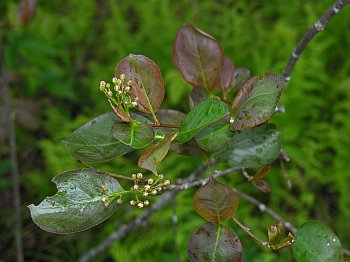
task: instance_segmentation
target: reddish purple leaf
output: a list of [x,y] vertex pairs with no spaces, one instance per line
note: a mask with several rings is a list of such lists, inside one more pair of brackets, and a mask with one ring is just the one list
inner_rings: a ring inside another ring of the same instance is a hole
[[218,83],[217,87],[222,93],[226,92],[230,89],[232,80],[233,80],[234,74],[234,64],[232,60],[229,57],[225,56],[224,58],[224,62],[221,71],[220,80]]
[[208,183],[197,190],[194,197],[194,207],[198,214],[208,221],[213,222],[219,222],[224,221],[232,217],[236,211],[238,206],[238,197],[236,192],[231,188],[217,181],[212,177],[210,177]]
[[180,29],[177,33],[173,49],[173,62],[187,82],[196,87],[200,86],[209,89],[215,88],[220,78],[220,74],[224,61],[224,57],[222,49],[218,41],[211,36],[189,24]]
[[254,179],[261,179],[267,175],[271,169],[271,166],[265,166],[263,167],[255,174]]
[[129,56],[120,61],[116,68],[116,77],[120,77],[121,74],[125,74],[126,81],[132,80],[132,88],[130,94],[133,101],[137,97],[138,99],[138,110],[143,112],[150,113],[154,112],[158,110],[163,100],[164,96],[164,84],[162,76],[160,71],[158,67],[155,62],[148,58],[142,55],[136,55],[130,54]]
[[270,185],[265,181],[261,179],[253,179],[251,182],[254,187],[265,193],[269,193],[270,191]]

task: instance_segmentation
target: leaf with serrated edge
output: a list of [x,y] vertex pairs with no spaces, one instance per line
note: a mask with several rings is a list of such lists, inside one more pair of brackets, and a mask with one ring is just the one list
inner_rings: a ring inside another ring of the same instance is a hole
[[238,205],[238,197],[236,191],[229,187],[217,181],[211,176],[209,179],[208,183],[197,190],[194,197],[194,207],[197,213],[201,216],[208,221],[213,222],[220,222],[225,221],[233,216],[237,209]]
[[137,55],[131,54],[119,62],[116,68],[116,77],[120,77],[121,74],[125,74],[126,81],[132,80],[132,87],[130,91],[130,95],[133,101],[134,101],[137,96],[138,102],[137,109],[143,112],[153,113],[158,110],[164,98],[164,82],[160,71],[156,63],[150,59],[142,55]]
[[171,143],[172,136],[169,132],[160,143],[159,141],[159,143],[153,145],[149,148],[147,150],[140,158],[138,162],[138,166],[149,170],[155,174],[157,175],[157,169],[156,171],[157,166],[164,158],[167,154]]
[[206,223],[200,227],[191,235],[188,246],[187,251],[188,256],[191,262],[211,262],[215,261],[228,262],[241,262],[243,255],[243,248],[239,239],[235,232],[230,228],[222,224],[216,223]]
[[266,73],[260,81],[258,77],[254,77],[247,81],[237,94],[232,105],[232,119],[235,121],[231,125],[231,130],[242,130],[250,128],[266,122],[275,112],[276,107],[286,83],[281,76],[273,73]]
[[210,89],[214,88],[219,80],[221,70],[224,60],[223,52],[219,42],[209,35],[189,24],[178,30],[173,48],[173,62],[178,69],[185,80],[195,87],[203,87],[206,89]]
[[319,262],[329,261],[336,262],[343,262],[344,260],[342,250],[342,246],[337,236],[333,233],[331,229],[319,222],[315,221],[308,221],[302,225],[298,230],[293,247],[293,252],[295,257],[298,262],[310,262],[308,261]]
[[42,229],[49,232],[63,234],[72,233],[82,231],[92,227],[102,222],[111,216],[118,208],[116,201],[118,193],[125,192],[117,180],[102,172],[97,172],[92,169],[79,169],[66,172],[54,177],[52,181],[57,185],[58,192],[54,196],[45,198],[38,206],[32,205],[28,206],[30,210],[33,221]]
[[271,163],[273,161],[278,158],[281,148],[281,132],[276,129],[274,125],[266,124],[261,126],[238,132],[229,144],[229,146],[220,151],[213,154],[212,157],[222,162],[227,163],[232,166],[238,166],[248,168],[252,168],[261,167]]
[[180,143],[184,143],[188,141],[202,130],[211,124],[218,121],[229,114],[226,104],[214,98],[208,98],[203,101],[190,111],[186,117],[183,122],[178,136],[178,140]]
[[122,143],[118,140],[114,138],[111,132],[112,126],[116,123],[121,122],[120,118],[113,112],[109,112],[99,116],[74,131],[66,140],[62,141],[69,153],[79,160],[90,162],[100,162],[112,160],[112,159],[125,154],[133,150],[133,148]]

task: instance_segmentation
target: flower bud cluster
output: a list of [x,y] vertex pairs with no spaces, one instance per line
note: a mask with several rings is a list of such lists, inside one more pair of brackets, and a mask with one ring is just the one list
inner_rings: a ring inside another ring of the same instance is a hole
[[149,205],[150,201],[147,199],[149,196],[153,196],[159,194],[161,191],[166,189],[169,184],[170,186],[170,180],[167,180],[163,181],[163,175],[159,175],[157,179],[155,180],[151,178],[146,180],[147,179],[143,179],[143,175],[142,173],[138,173],[136,174],[132,174],[131,177],[134,181],[134,185],[131,188],[131,192],[132,190],[134,197],[135,195],[135,199],[130,200],[130,205],[132,206],[136,206],[140,208],[142,208]]
[[129,109],[133,107],[137,107],[138,103],[138,98],[136,97],[133,101],[130,95],[130,93],[132,89],[132,82],[133,81],[129,80],[127,82],[125,74],[120,74],[119,78],[115,77],[114,76],[112,80],[113,88],[110,83],[104,81],[100,81],[99,89],[104,93],[111,104],[112,107],[116,107],[121,109],[123,112],[128,114],[129,116]]

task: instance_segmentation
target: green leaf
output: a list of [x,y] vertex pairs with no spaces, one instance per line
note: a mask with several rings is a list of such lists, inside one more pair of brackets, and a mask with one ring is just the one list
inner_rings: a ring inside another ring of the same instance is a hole
[[69,153],[79,160],[90,162],[99,162],[108,161],[112,159],[125,154],[133,150],[133,148],[122,143],[113,137],[111,130],[113,125],[121,121],[112,111],[99,116],[81,127],[72,133],[66,140],[62,141]]
[[158,110],[163,100],[164,96],[164,82],[160,71],[156,63],[150,59],[142,55],[137,55],[131,54],[119,62],[116,68],[116,77],[118,77],[122,74],[125,74],[127,81],[131,80],[132,84],[132,88],[130,92],[130,95],[133,101],[134,101],[137,96],[138,100],[138,110],[148,113],[152,113],[152,114]]
[[195,139],[201,148],[206,151],[216,151],[221,150],[225,147],[227,147],[234,136],[234,133],[230,131],[228,123],[221,121],[220,121],[211,125],[202,131],[197,135]]
[[173,62],[180,72],[186,81],[195,87],[203,87],[206,89],[210,89],[214,88],[219,80],[222,66],[224,61],[224,57],[222,49],[218,41],[211,36],[189,24],[178,30],[174,44],[173,53]]
[[54,177],[52,181],[57,185],[58,192],[54,196],[45,198],[38,206],[32,205],[28,206],[30,210],[33,221],[42,229],[49,232],[62,234],[71,233],[82,231],[92,227],[102,222],[111,216],[118,208],[116,201],[119,194],[125,192],[117,180],[102,172],[97,172],[92,169],[80,169],[66,172]]
[[231,188],[217,181],[211,176],[209,179],[208,183],[197,190],[194,197],[194,207],[197,213],[201,216],[208,221],[213,222],[220,222],[225,221],[233,216],[237,209],[238,205],[238,197],[236,192]]
[[230,228],[222,224],[216,223],[206,223],[200,227],[191,235],[187,251],[188,256],[191,262],[241,262],[243,255],[243,248],[239,239],[235,232]]
[[180,143],[184,143],[188,141],[198,133],[202,130],[207,127],[211,124],[221,119],[229,114],[226,104],[216,99],[212,98],[208,98],[199,104],[194,108],[190,111],[184,120],[178,135],[178,140]]
[[333,233],[331,229],[319,222],[315,221],[308,221],[301,226],[298,230],[293,247],[293,252],[295,257],[298,262],[340,262],[344,261],[341,244],[337,236]]
[[267,124],[237,133],[231,142],[230,142],[228,147],[212,155],[212,157],[219,161],[227,163],[233,166],[238,166],[248,168],[253,168],[265,166],[275,160],[279,155],[281,147],[281,132],[277,130],[274,125]]
[[159,141],[159,143],[153,145],[149,148],[147,150],[140,158],[138,162],[139,167],[147,169],[151,171],[155,174],[157,175],[157,169],[156,171],[157,166],[164,158],[167,154],[171,143],[172,136],[169,132],[160,143]]
[[153,128],[149,125],[150,121],[140,115],[132,114],[133,119],[128,123],[120,122],[122,123],[115,123],[112,128],[112,135],[117,139],[123,143],[137,149],[144,147],[148,145],[153,142],[155,134],[154,133]]
[[231,130],[242,130],[250,128],[266,122],[275,112],[276,107],[286,83],[281,76],[273,73],[266,73],[260,81],[258,77],[254,77],[247,81],[237,94],[233,102],[232,109],[232,118],[234,121],[231,125]]

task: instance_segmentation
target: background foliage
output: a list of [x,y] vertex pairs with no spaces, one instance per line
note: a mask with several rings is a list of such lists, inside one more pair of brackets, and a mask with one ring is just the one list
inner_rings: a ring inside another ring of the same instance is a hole
[[[182,79],[172,63],[172,46],[177,29],[190,22],[214,36],[220,41],[226,54],[232,58],[238,67],[243,66],[251,69],[253,75],[260,75],[264,72],[281,72],[299,38],[333,2],[329,0],[257,1],[190,1],[152,0],[146,1],[72,0],[67,1],[40,1],[35,18],[26,28],[0,32],[5,38],[6,65],[10,73],[10,83],[14,109],[17,113],[16,131],[20,166],[25,257],[32,261],[75,261],[90,248],[97,244],[120,225],[127,222],[141,211],[124,206],[108,221],[88,231],[67,236],[53,235],[40,230],[32,221],[26,205],[40,202],[44,197],[55,193],[55,186],[49,180],[58,173],[81,166],[66,151],[61,141],[77,128],[94,117],[111,110],[98,88],[100,79],[111,79],[117,62],[130,53],[146,55],[157,63],[164,77],[166,90],[163,108],[172,107],[188,112],[187,97],[191,89]],[[267,178],[273,189],[269,194],[259,192],[238,175],[226,177],[226,181],[240,190],[251,194],[282,214],[297,226],[310,218],[317,219],[330,226],[339,237],[345,248],[350,248],[350,206],[348,161],[350,157],[350,59],[350,35],[345,32],[350,26],[350,8],[345,8],[310,45],[299,60],[280,104],[285,106],[286,113],[275,116],[272,121],[282,130],[284,148],[292,161],[286,166],[294,187],[288,191],[277,162]],[[193,189],[179,194],[174,202],[153,216],[149,224],[116,243],[95,261],[104,261],[112,258],[117,261],[187,261],[186,248],[190,234],[203,222],[192,207]],[[6,134],[0,124],[0,188],[1,192],[0,253],[9,261],[14,259],[12,198],[11,194],[9,149],[5,141]],[[272,252],[260,247],[232,223],[242,241],[245,261],[292,261],[291,249]],[[267,227],[274,222],[268,215],[260,213],[256,207],[241,200],[236,216],[263,238]],[[159,169],[173,179],[188,174],[201,160],[170,154]],[[137,171],[137,156],[128,155],[97,167],[127,175]],[[18,2],[14,0],[6,0],[0,2],[0,16],[2,20],[15,21]],[[179,224],[174,228],[172,218],[176,213]]]

